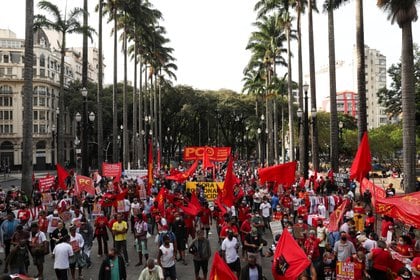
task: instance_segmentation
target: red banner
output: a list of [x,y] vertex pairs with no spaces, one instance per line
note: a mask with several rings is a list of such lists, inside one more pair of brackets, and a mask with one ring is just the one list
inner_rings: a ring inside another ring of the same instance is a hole
[[113,164],[107,163],[103,163],[102,166],[102,175],[106,177],[117,177],[119,178],[121,176],[122,170],[121,162],[117,163],[111,163]]
[[341,220],[345,212],[346,208],[350,202],[348,199],[345,199],[330,216],[329,219],[328,231],[331,232],[338,231],[339,227],[339,223]]
[[50,176],[46,177],[38,179],[38,183],[40,192],[46,192],[50,191],[55,182],[55,177],[53,176]]
[[386,196],[385,190],[382,188],[376,185],[372,182],[369,180],[365,178],[364,177],[360,185],[361,195],[362,195],[368,188],[372,196],[372,198],[371,200],[374,207],[376,204],[376,200],[378,199],[385,198]]
[[202,147],[185,147],[184,150],[183,158],[185,161],[196,160],[201,160],[204,158],[204,154],[205,152],[209,160],[222,162],[227,160],[228,157],[231,152],[231,148],[229,147],[212,147],[204,146]]
[[420,226],[420,192],[416,192],[405,195],[386,198],[378,198],[376,202],[375,208],[378,214],[386,215],[400,220],[409,225],[419,228]]

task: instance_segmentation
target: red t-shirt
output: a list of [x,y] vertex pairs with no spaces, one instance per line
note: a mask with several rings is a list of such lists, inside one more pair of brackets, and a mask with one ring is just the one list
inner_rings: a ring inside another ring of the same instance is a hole
[[404,244],[405,245],[398,244],[396,247],[396,251],[403,256],[408,256],[412,254],[413,253],[413,249],[410,245]]
[[225,225],[227,226],[223,226],[220,232],[220,238],[222,238],[223,239],[227,237],[227,232],[228,230],[232,230],[232,233],[233,231],[234,235],[237,235],[238,234],[238,230],[236,226]]
[[363,261],[359,261],[358,259],[351,257],[350,257],[345,261],[354,263],[354,278],[355,280],[359,280],[363,279],[363,272],[365,269],[365,264]]
[[245,220],[241,225],[240,231],[242,232],[240,234],[242,242],[245,238],[245,233],[243,232],[250,233],[252,228],[251,225],[251,223],[247,220]]
[[390,253],[380,248],[375,248],[371,250],[373,263],[373,268],[383,271],[385,271],[388,269],[387,268],[391,267],[393,261]]
[[392,225],[394,224],[390,221],[384,221],[386,220],[382,221],[381,232],[381,237],[385,238],[387,237],[387,233],[390,225]]
[[307,207],[302,205],[303,206],[300,206],[297,210],[298,216],[302,216],[304,221],[307,221],[308,215],[308,211]]
[[203,225],[209,225],[210,223],[211,214],[211,210],[208,208],[204,208],[201,213],[200,220]]
[[[420,257],[415,257],[412,262],[411,265],[412,268],[414,268],[418,271],[420,271]],[[420,280],[420,276],[416,276],[415,275],[414,280]]]
[[361,206],[356,206],[358,205],[354,206],[354,213],[357,214],[364,214],[365,212],[363,207]]

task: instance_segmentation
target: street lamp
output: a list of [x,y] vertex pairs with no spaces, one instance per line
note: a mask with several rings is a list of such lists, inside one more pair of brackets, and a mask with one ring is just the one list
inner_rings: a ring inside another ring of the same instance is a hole
[[52,158],[51,160],[52,164],[52,168],[54,168],[55,164],[55,160],[56,152],[55,148],[56,144],[55,145],[56,126],[54,123],[51,128],[52,136]]
[[78,135],[80,132],[80,125],[82,118],[81,114],[78,111],[75,116],[75,119],[77,124],[76,137],[74,142],[75,148],[75,154],[76,170],[78,170],[78,158],[77,160],[78,154],[81,154],[81,150],[78,147],[80,143],[80,141],[78,137]]
[[[58,147],[60,130],[59,123],[59,118],[60,110],[58,106],[56,109],[56,139],[55,138],[56,144],[56,153],[55,151],[56,157],[56,161],[57,163],[59,158],[58,155]],[[63,153],[66,151],[59,151]]]
[[309,135],[308,126],[308,92],[309,86],[306,82],[303,86],[304,92],[304,108],[298,108],[297,115],[299,119],[300,130],[302,134],[302,138],[300,147],[299,152],[299,158],[301,165],[301,170],[303,174],[304,179],[308,179],[309,164],[308,147],[309,138],[308,133]]
[[84,86],[81,90],[81,92],[83,99],[83,107],[82,128],[82,175],[87,176],[89,176],[89,166],[88,160],[89,156],[88,151],[88,116],[87,99],[88,91]]
[[262,155],[261,140],[261,132],[262,132],[261,128],[259,128],[257,129],[258,143],[258,153],[260,164],[262,161]]
[[317,112],[316,108],[312,107],[311,112],[311,118],[310,123],[312,127],[312,160],[314,172],[319,170],[319,155],[318,157],[319,151],[317,125],[316,119],[317,113]]
[[343,138],[343,129],[344,125],[342,121],[339,121],[338,128],[339,126],[339,144],[338,155],[340,159],[340,151],[342,150]]

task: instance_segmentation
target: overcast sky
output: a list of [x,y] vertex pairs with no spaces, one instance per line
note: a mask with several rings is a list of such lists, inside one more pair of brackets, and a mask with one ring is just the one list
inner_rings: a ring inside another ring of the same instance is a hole
[[[199,89],[210,89],[215,90],[223,88],[230,89],[240,92],[242,87],[243,70],[251,55],[245,48],[251,33],[255,30],[252,24],[255,20],[255,14],[253,10],[256,0],[150,0],[153,5],[163,13],[164,21],[160,24],[167,28],[167,36],[171,41],[169,46],[174,48],[174,55],[178,69],[176,73],[178,79],[174,84],[187,84]],[[401,31],[397,25],[392,25],[387,19],[387,15],[376,7],[376,1],[364,1],[365,39],[365,44],[382,52],[387,58],[387,67],[399,61],[401,50]],[[353,46],[355,42],[355,13],[354,0],[334,13],[335,15],[336,59],[351,62],[353,55]],[[19,38],[24,38],[25,6],[25,0],[1,0],[2,6],[0,13],[0,28],[8,28],[15,32]],[[317,69],[328,64],[328,53],[327,14],[322,13],[314,15],[315,62]],[[110,35],[111,26],[105,26],[104,33],[104,51],[106,67],[105,74],[105,83],[112,83],[113,51],[113,44]],[[308,64],[307,15],[303,15],[302,25],[304,70],[305,75],[309,72]],[[98,24],[98,17],[94,10],[97,0],[89,0],[90,19],[88,23],[96,29]],[[420,25],[417,21],[413,26],[413,39],[416,44],[420,42]],[[80,47],[82,42],[81,36],[73,36],[68,42],[68,46]],[[67,0],[67,9],[76,6],[82,7],[84,0]],[[51,0],[64,11],[66,0]],[[118,63],[120,76],[117,80],[122,80],[123,67],[121,54]],[[297,81],[297,61],[292,64],[293,72],[293,79]],[[130,80],[133,72],[130,65],[129,74]],[[322,10],[321,1],[318,1],[318,8]],[[294,52],[297,53],[295,44],[293,44]],[[35,8],[35,13],[39,13],[39,9]],[[96,39],[92,45],[97,46]],[[285,68],[278,71],[284,72]]]

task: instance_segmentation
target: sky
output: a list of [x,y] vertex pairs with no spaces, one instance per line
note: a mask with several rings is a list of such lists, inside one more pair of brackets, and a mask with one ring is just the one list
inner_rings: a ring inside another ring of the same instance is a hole
[[[243,70],[249,61],[251,54],[245,49],[250,35],[255,29],[253,24],[256,20],[256,13],[252,10],[257,0],[149,0],[153,5],[163,13],[163,20],[160,24],[167,29],[167,36],[170,40],[168,46],[174,48],[174,55],[178,69],[176,73],[177,79],[174,84],[189,85],[197,89],[209,90],[230,89],[238,92],[242,91]],[[378,50],[387,57],[387,68],[392,64],[398,62],[401,54],[401,30],[396,24],[392,25],[387,19],[387,15],[375,5],[376,1],[369,0],[364,2],[365,45]],[[353,47],[355,43],[355,5],[354,0],[335,11],[336,60],[343,60],[351,64],[353,56]],[[0,9],[0,28],[8,28],[15,32],[18,38],[24,38],[25,6],[25,0],[1,0],[2,6],[7,8]],[[314,14],[314,21],[315,60],[316,70],[328,64],[328,48],[327,15],[322,12],[321,1],[318,1],[319,14]],[[104,52],[106,68],[105,73],[105,83],[111,84],[113,79],[112,75],[113,61],[113,42],[110,34],[111,26],[107,24],[104,18]],[[303,73],[307,77],[309,71],[308,60],[307,15],[303,15],[302,27],[303,61]],[[77,6],[82,8],[83,0],[50,0],[64,10],[67,2],[67,9]],[[90,19],[89,24],[96,29],[98,23],[98,16],[93,9],[99,0],[89,0]],[[295,54],[292,64],[292,78],[297,81],[297,44],[292,42],[292,50]],[[412,27],[413,33],[413,41],[420,44],[420,22],[415,22]],[[82,39],[80,35],[70,37],[68,41],[68,47],[81,47]],[[123,59],[120,53],[118,64],[120,76],[118,80],[123,80]],[[132,81],[133,67],[129,65],[128,76]],[[325,97],[326,93],[317,92],[317,96]],[[288,69],[280,68],[279,74],[283,73]],[[91,46],[97,46],[97,40],[95,39]],[[350,77],[337,77],[337,79],[350,79]],[[40,13],[39,9],[35,8],[35,13]],[[305,77],[304,81],[310,80]]]

